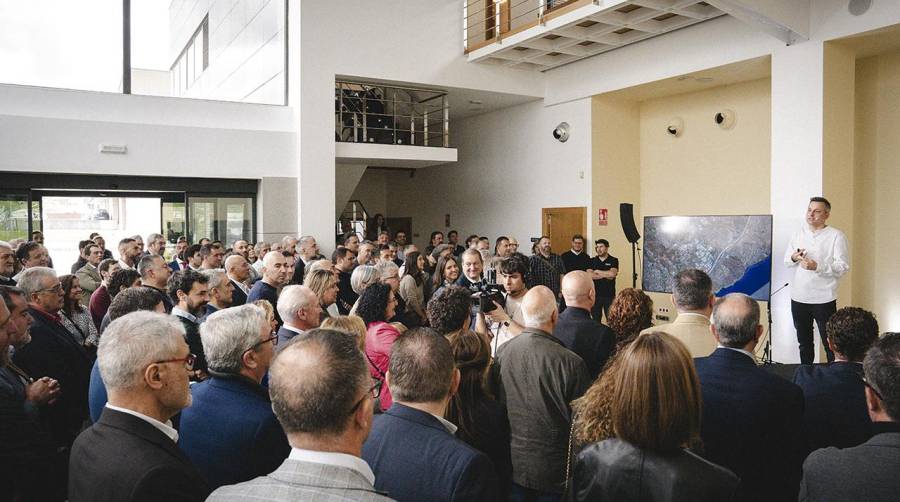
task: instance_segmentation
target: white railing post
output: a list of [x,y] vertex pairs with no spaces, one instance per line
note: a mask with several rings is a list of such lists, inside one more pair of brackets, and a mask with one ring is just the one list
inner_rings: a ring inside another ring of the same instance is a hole
[[448,149],[449,145],[449,106],[447,96],[446,94],[442,96],[443,120],[443,146]]
[[468,48],[468,0],[463,0],[463,41],[464,53]]

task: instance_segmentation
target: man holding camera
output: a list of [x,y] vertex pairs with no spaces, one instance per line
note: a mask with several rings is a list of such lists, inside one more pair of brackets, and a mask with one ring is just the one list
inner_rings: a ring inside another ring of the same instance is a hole
[[517,254],[502,260],[498,263],[499,281],[507,292],[504,305],[495,304],[495,309],[485,313],[485,317],[491,321],[492,326],[497,325],[496,333],[491,343],[492,352],[494,356],[499,347],[522,332],[524,328],[524,317],[522,313],[521,302],[528,290],[525,280],[528,270],[528,263],[525,257]]

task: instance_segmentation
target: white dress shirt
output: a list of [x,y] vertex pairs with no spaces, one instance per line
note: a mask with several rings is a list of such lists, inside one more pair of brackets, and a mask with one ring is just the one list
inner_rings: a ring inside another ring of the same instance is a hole
[[107,403],[105,407],[116,411],[134,416],[147,422],[162,432],[174,442],[177,443],[179,436],[178,431],[172,427],[172,424],[170,420],[164,423],[153,418],[130,409],[118,407]]
[[294,460],[335,466],[347,468],[355,471],[361,474],[368,482],[374,486],[375,480],[375,476],[369,465],[361,458],[351,455],[342,453],[318,451],[296,448],[292,448],[288,458]]
[[[849,269],[848,241],[842,231],[830,226],[814,231],[805,224],[791,239],[785,252],[784,260],[785,266],[795,268],[794,278],[791,284],[791,298],[797,302],[811,304],[821,304],[831,302],[837,298],[838,281]],[[807,270],[799,266],[800,262],[793,262],[791,255],[798,249],[806,249],[806,256],[817,263],[817,270]]]

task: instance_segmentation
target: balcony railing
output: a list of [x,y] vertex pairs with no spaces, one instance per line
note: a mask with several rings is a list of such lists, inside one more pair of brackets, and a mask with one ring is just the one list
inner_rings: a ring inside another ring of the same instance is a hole
[[335,81],[335,141],[348,142],[443,147],[449,147],[449,107],[447,93],[443,91],[345,81]]
[[542,23],[550,16],[555,16],[574,7],[590,4],[593,0],[463,0],[463,44],[465,53],[502,40],[503,37],[519,32]]

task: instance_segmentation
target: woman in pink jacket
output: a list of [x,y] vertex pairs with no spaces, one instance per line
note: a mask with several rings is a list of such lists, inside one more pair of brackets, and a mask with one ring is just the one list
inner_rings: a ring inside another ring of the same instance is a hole
[[380,396],[381,410],[386,410],[392,405],[392,399],[390,391],[385,381],[385,375],[387,371],[393,342],[400,336],[399,330],[386,321],[394,316],[397,303],[390,286],[382,283],[376,283],[366,288],[362,293],[357,304],[356,315],[363,319],[367,327],[367,332],[365,346],[366,355],[370,363],[370,372],[374,378],[381,380],[383,385]]

